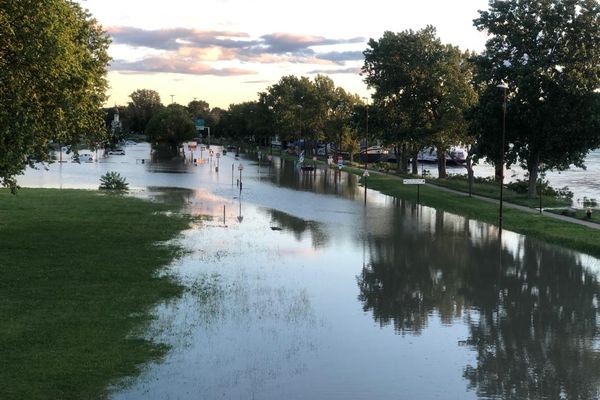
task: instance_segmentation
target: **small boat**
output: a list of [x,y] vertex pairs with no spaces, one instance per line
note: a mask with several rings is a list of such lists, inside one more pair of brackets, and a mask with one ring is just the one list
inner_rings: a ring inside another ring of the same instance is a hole
[[[462,163],[466,162],[466,158],[468,153],[466,149],[455,146],[450,148],[445,157],[447,163]],[[426,162],[435,163],[438,161],[437,156],[437,151],[435,147],[431,147],[420,151],[417,156],[417,160],[421,162]]]
[[358,158],[361,162],[365,162],[365,151],[366,153],[366,161],[369,163],[374,163],[379,162],[385,159],[388,154],[388,150],[380,146],[371,146],[366,149],[362,148],[358,156]]

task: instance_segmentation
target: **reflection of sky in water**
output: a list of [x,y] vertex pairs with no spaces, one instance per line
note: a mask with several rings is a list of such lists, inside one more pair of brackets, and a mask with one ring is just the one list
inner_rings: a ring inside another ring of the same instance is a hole
[[320,171],[315,175],[302,175],[288,165],[276,166],[276,176],[269,175],[266,168],[244,160],[244,188],[241,199],[235,183],[238,162],[229,156],[223,157],[219,174],[208,166],[176,168],[178,173],[156,172],[155,166],[135,163],[136,157],[147,158],[143,144],[116,162],[116,155],[101,163],[52,165],[49,172],[35,171],[19,183],[28,186],[97,187],[100,174],[116,168],[142,195],[158,195],[164,186],[194,189],[169,191],[162,195],[182,199],[193,214],[206,217],[179,238],[187,252],[171,268],[189,287],[182,298],[159,305],[150,336],[174,346],[163,362],[150,364],[126,389],[113,394],[114,399],[215,398],[310,399],[419,398],[506,398],[509,393],[528,393],[531,398],[557,398],[556,393],[579,393],[580,398],[596,398],[600,384],[597,323],[599,290],[599,260],[505,231],[500,245],[495,227],[425,207],[421,207],[369,191],[367,210],[362,206],[363,192],[353,177]]

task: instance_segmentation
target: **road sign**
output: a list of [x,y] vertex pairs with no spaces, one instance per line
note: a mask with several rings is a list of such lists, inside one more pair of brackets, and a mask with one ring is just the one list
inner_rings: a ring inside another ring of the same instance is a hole
[[204,119],[196,119],[195,124],[196,130],[204,130]]
[[403,184],[408,185],[418,185],[425,184],[425,179],[404,179],[403,182]]

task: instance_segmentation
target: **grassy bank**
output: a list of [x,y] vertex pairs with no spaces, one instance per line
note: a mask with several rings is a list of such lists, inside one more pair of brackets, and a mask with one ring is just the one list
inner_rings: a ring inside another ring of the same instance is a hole
[[[590,228],[558,220],[542,215],[504,208],[504,228],[513,231],[539,238],[549,242],[557,244],[584,252],[600,257],[600,230]],[[443,191],[431,186],[421,186],[420,191],[420,203],[428,206],[447,211],[470,218],[496,225],[498,221],[498,205],[490,203],[464,195]],[[413,201],[417,199],[416,187],[412,185],[403,185],[398,177],[392,175],[372,174],[368,179],[368,187],[379,191],[385,194]],[[363,170],[355,168],[346,168],[346,170],[357,175],[362,175]]]
[[125,197],[100,195],[94,191],[21,189],[15,197],[5,190],[0,190],[0,316],[2,323],[0,334],[0,399],[95,399],[104,397],[107,385],[116,382],[118,378],[135,374],[141,364],[163,355],[166,347],[144,340],[135,334],[143,329],[149,321],[149,308],[160,300],[179,295],[181,289],[170,277],[157,277],[157,271],[172,260],[178,249],[167,246],[155,246],[156,242],[171,239],[189,223],[185,218],[166,216],[160,212],[172,209],[175,205],[159,204]]

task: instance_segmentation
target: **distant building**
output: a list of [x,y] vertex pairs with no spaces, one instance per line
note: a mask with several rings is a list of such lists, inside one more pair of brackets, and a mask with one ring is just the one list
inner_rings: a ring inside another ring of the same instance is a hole
[[111,131],[114,133],[119,131],[122,129],[122,125],[120,121],[118,106],[115,106],[113,120],[111,123]]

